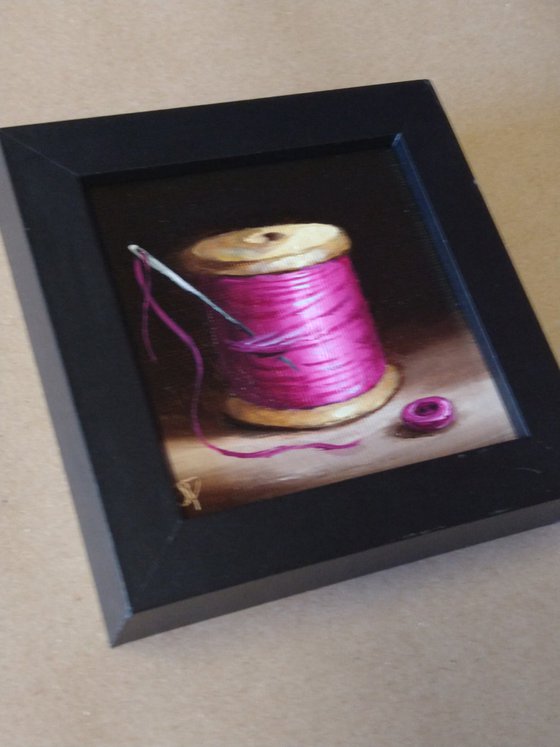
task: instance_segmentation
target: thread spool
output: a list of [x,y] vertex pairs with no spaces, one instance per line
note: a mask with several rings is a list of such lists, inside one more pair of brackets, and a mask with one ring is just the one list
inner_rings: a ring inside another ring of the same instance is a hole
[[358,418],[383,406],[398,388],[399,378],[397,370],[387,363],[375,326],[349,258],[351,242],[345,232],[333,225],[313,223],[309,224],[282,224],[225,233],[202,240],[181,252],[177,263],[182,270],[195,275],[198,287],[252,331],[252,337],[233,327],[209,308],[207,314],[220,369],[228,387],[223,410],[237,421],[262,426],[298,429],[319,428]]

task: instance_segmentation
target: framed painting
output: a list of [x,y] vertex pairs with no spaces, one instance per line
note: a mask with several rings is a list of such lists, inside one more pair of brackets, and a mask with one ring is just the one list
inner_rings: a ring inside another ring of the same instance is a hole
[[339,580],[552,521],[558,517],[559,376],[556,365],[431,85],[426,80],[251,101],[10,128],[3,130],[2,228],[71,485],[112,643],[118,643]]

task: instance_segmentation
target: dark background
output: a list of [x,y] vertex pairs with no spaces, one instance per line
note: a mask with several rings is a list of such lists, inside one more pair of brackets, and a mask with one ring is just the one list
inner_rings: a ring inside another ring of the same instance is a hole
[[[173,177],[91,187],[91,200],[101,238],[127,321],[159,415],[187,410],[193,373],[191,357],[179,341],[155,318],[149,325],[159,365],[149,363],[139,336],[141,297],[132,274],[132,256],[126,247],[134,242],[169,264],[173,264],[174,254],[202,237],[231,230],[278,223],[316,222],[333,223],[345,229],[352,241],[351,257],[389,357],[395,359],[425,344],[435,334],[451,334],[464,324],[412,195],[389,145],[348,152],[324,153],[305,158],[266,154],[267,161],[211,167]],[[154,272],[152,276],[155,299],[200,343],[206,362],[212,354],[206,328],[203,304]],[[212,367],[207,365],[207,381],[212,379]]]

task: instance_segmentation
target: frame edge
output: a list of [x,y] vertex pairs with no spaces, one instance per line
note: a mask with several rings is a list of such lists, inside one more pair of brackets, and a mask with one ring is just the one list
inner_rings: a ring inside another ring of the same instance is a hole
[[[31,343],[35,364],[39,371],[42,386],[72,495],[88,557],[97,588],[98,596],[110,639],[114,639],[118,635],[130,614],[130,604],[117,555],[99,496],[99,491],[78,418],[48,311],[14,190],[5,153],[4,135],[0,132],[0,222],[5,248]],[[88,532],[83,531],[85,526],[90,527]]]

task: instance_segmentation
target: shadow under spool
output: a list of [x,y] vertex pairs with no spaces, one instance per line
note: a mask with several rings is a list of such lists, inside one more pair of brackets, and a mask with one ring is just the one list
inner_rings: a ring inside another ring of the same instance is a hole
[[[202,240],[177,255],[178,269],[196,276],[196,285],[255,334],[252,339],[209,309],[207,313],[222,375],[228,383],[228,394],[224,401],[224,412],[238,421],[261,426],[295,429],[320,428],[358,418],[379,409],[392,397],[399,385],[399,372],[386,361],[374,323],[347,255],[352,244],[345,232],[331,224],[282,224],[225,233]],[[263,344],[272,337],[280,341],[277,352],[262,354]],[[319,290],[309,297],[308,285]],[[348,371],[348,382],[339,378]],[[321,384],[332,379],[330,388]],[[314,297],[323,299],[314,305]]]

